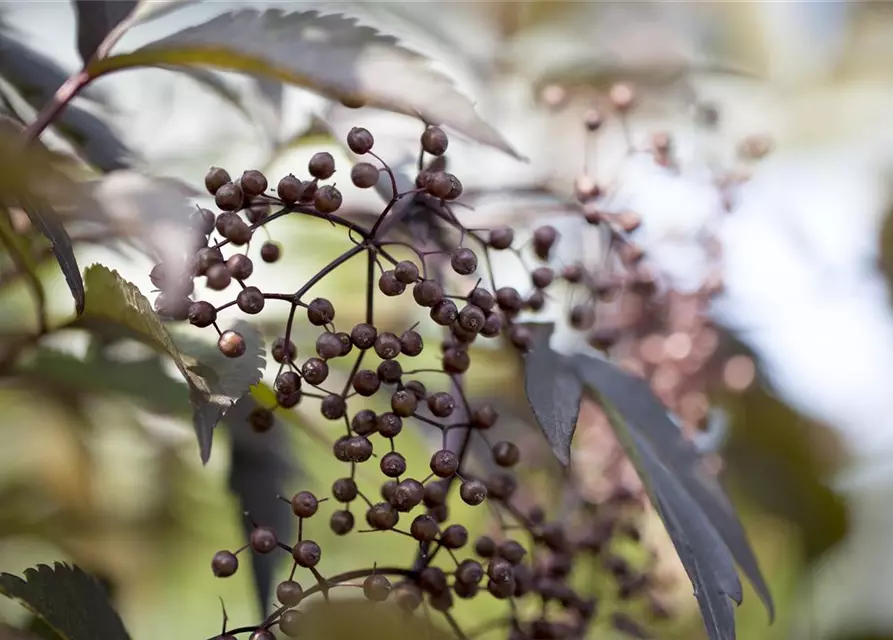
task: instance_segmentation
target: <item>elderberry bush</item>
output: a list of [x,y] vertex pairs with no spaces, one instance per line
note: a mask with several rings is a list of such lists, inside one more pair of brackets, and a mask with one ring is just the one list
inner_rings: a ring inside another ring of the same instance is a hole
[[[248,421],[259,434],[274,428],[274,414],[312,403],[332,426],[332,455],[345,469],[326,496],[301,490],[285,502],[299,521],[297,540],[279,540],[272,529],[256,522],[247,543],[212,555],[212,573],[222,579],[236,574],[244,553],[291,555],[292,575],[276,587],[277,608],[257,624],[221,632],[217,639],[247,633],[252,640],[301,636],[300,604],[314,595],[328,599],[333,588],[359,582],[368,601],[389,601],[409,613],[423,606],[441,613],[458,638],[466,637],[451,612],[457,600],[481,597],[512,601],[511,614],[490,622],[513,639],[583,637],[599,613],[598,599],[579,579],[578,567],[596,567],[615,581],[619,601],[647,596],[648,573],[610,551],[616,535],[638,541],[636,524],[644,504],[620,489],[599,505],[576,494],[566,518],[549,519],[534,490],[514,474],[524,447],[510,440],[494,440],[490,434],[500,417],[493,405],[472,403],[463,381],[472,364],[470,345],[481,340],[502,340],[522,354],[531,347],[532,329],[519,321],[520,313],[541,310],[551,287],[558,281],[599,290],[579,266],[557,272],[545,265],[529,270],[529,291],[498,285],[489,266],[491,252],[520,252],[512,228],[468,229],[453,213],[464,190],[457,176],[421,164],[413,190],[399,194],[391,168],[375,154],[373,133],[357,126],[346,137],[352,152],[369,159],[353,166],[349,178],[358,188],[373,188],[383,174],[392,184],[392,198],[368,229],[339,215],[343,195],[330,181],[337,169],[329,153],[315,153],[304,176],[285,175],[273,186],[259,170],[245,170],[236,180],[225,168],[211,167],[204,182],[219,211],[200,208],[192,215],[196,246],[188,278],[167,277],[164,264],[155,266],[150,277],[159,290],[154,307],[162,317],[216,332],[218,350],[231,359],[246,354],[245,337],[221,326],[232,307],[252,317],[274,304],[288,306],[287,321],[269,351],[278,366],[274,384],[276,405],[255,408]],[[287,216],[317,217],[343,228],[352,246],[305,282],[296,283],[294,293],[263,291],[250,283],[255,261],[277,262],[284,248],[272,240],[255,241],[255,234]],[[415,558],[403,567],[380,567],[376,563],[337,575],[325,574],[325,551],[314,539],[325,526],[339,537],[377,531],[410,537],[416,546]],[[364,321],[348,327],[339,322],[337,302],[312,295],[311,289],[351,259],[362,255],[368,263]],[[398,203],[409,200],[427,207],[434,225],[449,231],[447,248],[429,252],[386,236],[383,224]],[[398,297],[404,304],[419,306],[445,337],[440,345],[427,345],[417,324],[395,332],[376,326],[376,300]],[[425,429],[442,435],[441,447],[432,451],[425,473],[411,475],[400,445],[405,433]],[[496,529],[479,536],[451,518],[449,504],[454,494],[467,505],[490,510]],[[596,328],[594,307],[577,301],[568,311],[572,325],[582,331],[592,331],[592,341],[607,345],[607,336]],[[440,349],[439,383],[423,383],[411,361],[430,349]],[[420,138],[422,157],[439,158],[450,145],[444,130],[431,125]],[[534,230],[530,247],[541,262],[549,259],[560,236],[551,225]],[[381,478],[380,495],[366,495],[356,481],[359,466],[377,466]],[[218,305],[191,298],[199,277],[210,290],[235,292],[231,301]],[[644,623],[618,611],[605,613],[617,630],[641,638]],[[317,328],[314,352],[301,354],[293,340],[298,322]],[[346,385],[339,389],[330,385],[330,368],[342,358],[352,362]],[[490,458],[483,465],[470,459],[471,444],[476,440],[485,444]],[[372,397],[387,398],[389,411],[369,409]],[[460,433],[460,447],[447,447],[449,432]],[[543,602],[533,613],[520,605],[530,599]],[[465,289],[449,291],[449,281],[467,282]],[[412,259],[395,258],[396,248],[410,251]]]

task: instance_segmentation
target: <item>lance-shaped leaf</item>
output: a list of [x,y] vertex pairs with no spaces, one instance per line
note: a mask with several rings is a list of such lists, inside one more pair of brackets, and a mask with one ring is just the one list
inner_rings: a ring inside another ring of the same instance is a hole
[[567,357],[550,349],[550,338],[554,327],[550,324],[527,324],[532,334],[532,346],[524,358],[525,382],[527,397],[533,412],[556,456],[564,465],[569,464],[571,444],[579,413],[583,389],[583,384]]
[[82,312],[84,304],[84,286],[74,253],[71,240],[56,211],[57,206],[82,206],[86,200],[76,184],[54,169],[45,150],[35,145],[23,150],[19,140],[12,136],[4,129],[0,134],[0,203],[6,207],[19,207],[24,210],[35,225],[51,243],[53,252],[61,268],[73,296],[78,314]]
[[131,13],[138,4],[137,0],[74,0],[77,25],[77,39],[78,49],[82,59],[86,63],[91,59],[110,32]]
[[[52,61],[14,38],[9,28],[0,22],[0,75],[14,87],[22,99],[35,110],[40,110],[53,99],[55,93],[70,75]],[[52,127],[69,142],[80,157],[103,172],[107,172],[132,166],[135,156],[114,129],[95,114],[75,104],[68,104],[53,121]],[[89,84],[79,93],[81,97],[100,102],[104,97]],[[91,2],[87,4],[104,4]]]
[[[289,540],[294,533],[294,517],[276,496],[286,494],[288,486],[296,471],[290,455],[288,437],[285,426],[277,416],[273,429],[269,433],[258,434],[252,428],[249,422],[250,413],[262,405],[249,394],[245,394],[223,418],[223,423],[228,429],[231,436],[231,456],[229,474],[229,488],[239,499],[240,513],[249,513],[253,521],[273,529],[280,540]],[[279,561],[275,554],[251,554],[251,560],[260,616],[269,610],[272,584]],[[247,518],[240,517],[247,538],[253,526]]]
[[203,24],[185,29],[134,51],[93,61],[87,71],[95,77],[117,70],[139,66],[178,65],[202,65],[267,77],[303,87],[339,101],[366,105],[418,117],[429,123],[445,125],[475,140],[518,156],[505,139],[479,116],[470,100],[457,91],[452,81],[432,68],[426,58],[399,45],[396,40],[341,14],[325,15],[315,11],[287,13],[278,9],[262,11],[247,9],[218,16]]
[[193,423],[203,463],[210,458],[213,428],[239,398],[260,379],[264,362],[262,341],[258,332],[246,323],[237,324],[234,330],[242,333],[247,345],[246,353],[241,358],[229,359],[220,354],[218,358],[210,346],[189,344],[191,354],[182,353],[146,298],[140,293],[136,286],[102,265],[92,265],[85,273],[88,295],[87,306],[79,325],[89,329],[96,324],[109,323],[121,325],[145,342],[170,356],[187,383],[193,408]]
[[629,452],[639,448],[637,442],[647,442],[649,448],[678,485],[678,492],[682,493],[703,512],[704,516],[720,537],[751,582],[769,612],[770,619],[774,618],[774,605],[767,585],[763,577],[744,530],[730,502],[715,478],[707,473],[698,452],[669,416],[665,407],[653,393],[646,381],[622,370],[613,364],[599,358],[578,354],[571,358],[576,371],[589,390],[601,399],[604,407],[610,405],[623,419],[614,423],[618,438]]
[[119,616],[112,606],[105,591],[98,581],[79,568],[56,562],[53,567],[42,565],[26,570],[23,578],[7,573],[0,574],[0,593],[21,603],[45,622],[64,640],[129,640],[129,636]]

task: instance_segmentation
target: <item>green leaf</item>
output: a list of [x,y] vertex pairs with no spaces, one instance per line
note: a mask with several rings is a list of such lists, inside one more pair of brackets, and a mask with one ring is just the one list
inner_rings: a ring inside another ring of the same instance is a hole
[[0,591],[7,597],[18,601],[42,619],[65,640],[129,640],[129,636],[119,616],[112,607],[104,590],[97,580],[77,567],[55,562],[53,567],[42,565],[26,570],[23,578],[7,573],[0,574]]
[[202,65],[267,77],[306,88],[338,101],[360,103],[421,118],[429,123],[445,125],[479,142],[493,146],[519,157],[506,140],[477,114],[470,100],[458,92],[450,79],[432,68],[426,58],[399,45],[396,40],[341,14],[323,15],[315,11],[288,13],[278,9],[262,11],[247,9],[219,16],[203,24],[188,28],[131,52],[93,61],[87,70],[94,77],[118,70],[140,66],[177,65]]
[[[600,399],[603,407],[610,405],[622,418],[614,424],[618,436],[632,459],[641,442],[645,442],[664,468],[678,483],[681,489],[702,512],[752,583],[770,615],[770,619],[774,618],[774,606],[770,592],[749,543],[745,532],[730,502],[715,478],[706,472],[699,453],[670,418],[665,407],[653,393],[646,381],[622,370],[611,363],[595,357],[578,354],[570,359],[588,389]],[[662,497],[659,486],[652,486],[658,497]]]
[[245,323],[238,324],[235,330],[240,331],[248,344],[246,354],[236,359],[228,359],[210,345],[187,344],[190,354],[182,353],[148,301],[135,286],[102,265],[91,265],[85,275],[88,293],[88,300],[81,326],[89,328],[92,321],[109,322],[122,325],[139,336],[147,343],[168,354],[187,382],[190,400],[193,406],[193,425],[198,441],[202,461],[206,463],[210,456],[213,429],[231,407],[260,377],[264,362],[262,342],[258,332]]
[[135,0],[74,0],[78,33],[77,38],[78,50],[84,63],[88,62],[93,56],[108,34],[134,10],[139,3]]
[[527,324],[533,335],[531,350],[524,356],[525,384],[528,401],[533,412],[556,456],[566,466],[570,461],[571,444],[579,413],[583,389],[582,382],[566,357],[553,351],[548,344],[554,327],[546,324]]

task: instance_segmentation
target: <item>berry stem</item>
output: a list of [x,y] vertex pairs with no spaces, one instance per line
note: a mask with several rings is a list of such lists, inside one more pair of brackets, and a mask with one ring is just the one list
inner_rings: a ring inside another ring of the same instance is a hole
[[343,264],[355,256],[367,250],[367,247],[363,245],[357,245],[333,260],[305,283],[294,295],[294,300],[300,300],[311,288],[317,284],[329,274]]
[[92,79],[85,71],[81,70],[68,78],[56,92],[51,100],[41,110],[34,121],[24,130],[24,136],[27,141],[36,140],[40,135],[56,118],[59,114]]

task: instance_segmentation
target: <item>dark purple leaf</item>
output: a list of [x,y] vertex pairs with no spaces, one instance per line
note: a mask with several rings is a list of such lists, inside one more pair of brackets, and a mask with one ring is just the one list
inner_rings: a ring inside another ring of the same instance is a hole
[[89,61],[108,34],[140,4],[135,0],[74,0],[77,25],[77,40],[78,50],[85,64]]
[[583,388],[583,384],[566,356],[554,352],[550,347],[549,341],[554,328],[553,324],[527,324],[533,335],[532,349],[525,355],[524,362],[526,391],[528,400],[535,416],[554,453],[563,464],[569,464],[571,443],[578,418]]
[[[680,489],[703,513],[754,586],[770,615],[770,619],[774,619],[774,606],[771,595],[749,543],[745,532],[728,498],[715,478],[707,473],[698,452],[669,416],[665,407],[653,393],[646,381],[623,371],[613,364],[599,358],[577,354],[572,359],[573,365],[588,389],[594,393],[607,410],[610,406],[623,419],[613,423],[618,436],[628,451],[640,441],[648,444],[655,457],[677,483]],[[656,491],[659,487],[649,487]]]
[[65,640],[129,640],[129,636],[120,618],[109,601],[106,591],[97,580],[77,567],[55,562],[53,567],[42,565],[26,570],[23,578],[7,573],[0,574],[0,593],[21,603],[44,621]]

